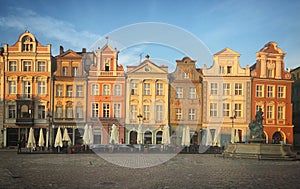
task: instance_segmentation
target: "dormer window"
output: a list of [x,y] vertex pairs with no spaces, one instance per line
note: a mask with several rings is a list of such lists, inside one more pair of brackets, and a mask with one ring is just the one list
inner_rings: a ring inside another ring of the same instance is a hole
[[110,60],[111,59],[107,58],[105,59],[105,63],[104,67],[105,71],[110,71]]
[[268,78],[270,78],[274,77],[274,73],[273,69],[269,69],[268,68],[267,73]]
[[29,36],[24,36],[22,40],[22,51],[33,51],[33,43],[34,43],[31,37]]
[[232,66],[227,66],[227,74],[231,74],[232,72]]

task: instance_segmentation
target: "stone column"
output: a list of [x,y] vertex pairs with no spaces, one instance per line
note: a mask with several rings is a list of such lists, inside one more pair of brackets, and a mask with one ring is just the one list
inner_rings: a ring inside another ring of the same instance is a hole
[[276,59],[276,73],[275,78],[277,79],[281,79],[281,71],[282,69],[281,64],[281,60],[280,56],[277,56]]
[[262,78],[266,78],[266,55],[262,55],[261,58],[260,66],[261,70],[259,71],[261,71],[260,76]]

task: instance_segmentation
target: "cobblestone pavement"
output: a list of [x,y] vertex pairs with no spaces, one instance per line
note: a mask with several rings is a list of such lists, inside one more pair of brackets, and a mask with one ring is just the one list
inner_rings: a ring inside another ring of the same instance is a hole
[[[154,167],[133,169],[119,166],[106,161],[102,158],[95,154],[18,154],[14,151],[0,151],[0,188],[102,188],[157,188],[161,189],[174,188],[263,188],[300,188],[300,161],[266,161],[239,159],[228,159],[210,154],[179,154],[170,160],[164,163]],[[145,155],[141,155],[138,160],[141,161]],[[109,158],[108,154],[105,158]]]

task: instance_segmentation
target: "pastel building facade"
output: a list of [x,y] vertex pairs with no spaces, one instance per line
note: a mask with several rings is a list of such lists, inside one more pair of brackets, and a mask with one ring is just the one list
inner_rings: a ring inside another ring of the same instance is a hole
[[174,72],[169,74],[169,121],[171,128],[172,143],[176,145],[181,145],[182,139],[182,134],[183,128],[188,126],[190,130],[191,140],[191,144],[199,145],[201,142],[202,120],[202,74],[201,69],[196,69],[196,61],[189,58],[189,57],[185,57],[181,60],[177,60],[176,63],[177,63],[176,68]]
[[88,118],[87,123],[92,127],[94,136],[94,144],[109,144],[110,137],[110,133],[113,125],[116,125],[118,132],[119,136],[118,137],[119,141],[114,142],[121,144],[125,142],[124,135],[125,104],[125,73],[122,65],[118,65],[118,50],[113,48],[107,43],[104,47],[97,49],[94,56],[90,56],[91,63],[89,69],[87,99],[87,107],[88,111],[87,116]]
[[[148,54],[145,60],[136,66],[127,66],[126,79],[126,108],[125,125],[126,129],[125,134],[125,142],[128,144],[161,144],[162,140],[162,132],[163,126],[168,125],[168,117],[169,113],[168,102],[169,98],[168,89],[168,67],[164,66],[158,66],[150,60]],[[142,138],[139,142],[137,137],[139,124],[141,126]]]
[[213,55],[213,65],[208,69],[205,64],[203,70],[203,121],[202,126],[203,130],[202,135],[202,145],[223,146],[230,142],[245,142],[249,134],[248,125],[251,119],[251,86],[250,69],[247,65],[246,68],[241,68],[239,62],[240,54],[228,48],[226,48]]

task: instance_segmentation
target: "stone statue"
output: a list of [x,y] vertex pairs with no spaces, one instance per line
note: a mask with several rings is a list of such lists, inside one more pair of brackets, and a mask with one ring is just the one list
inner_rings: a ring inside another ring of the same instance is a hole
[[262,139],[264,138],[263,127],[264,129],[263,122],[263,113],[261,108],[260,107],[255,116],[255,120],[254,120],[249,124],[249,128],[251,132],[250,135],[251,139]]

